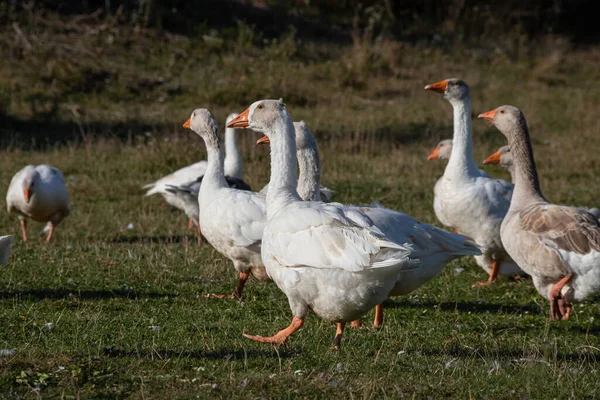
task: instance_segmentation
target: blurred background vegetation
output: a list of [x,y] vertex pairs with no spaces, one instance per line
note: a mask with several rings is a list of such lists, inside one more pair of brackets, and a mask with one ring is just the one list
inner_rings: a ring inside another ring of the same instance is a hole
[[596,1],[584,0],[477,1],[469,0],[438,1],[430,0],[246,0],[160,1],[152,0],[18,1],[0,1],[0,129],[2,146],[42,146],[100,135],[126,138],[173,129],[190,109],[199,105],[214,109],[218,115],[243,107],[262,97],[283,97],[286,102],[309,110],[352,93],[369,102],[412,95],[402,89],[372,90],[374,80],[403,80],[419,88],[428,80],[422,66],[427,63],[445,79],[448,60],[465,66],[462,77],[469,78],[469,69],[482,70],[486,64],[508,63],[530,71],[549,85],[562,83],[554,73],[568,54],[595,46],[600,36],[594,12]]

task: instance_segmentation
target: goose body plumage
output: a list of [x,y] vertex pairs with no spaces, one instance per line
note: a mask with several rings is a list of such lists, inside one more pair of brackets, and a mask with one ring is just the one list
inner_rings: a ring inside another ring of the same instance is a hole
[[17,213],[21,222],[23,239],[27,241],[26,218],[30,218],[39,222],[49,222],[49,231],[46,241],[50,241],[55,226],[59,224],[70,212],[69,200],[66,186],[63,175],[59,170],[44,164],[35,166],[29,165],[17,172],[13,177],[8,188],[6,200],[8,212]]
[[441,93],[453,105],[454,119],[454,132],[452,152],[444,173],[435,188],[434,212],[443,225],[450,227],[471,238],[482,248],[483,254],[475,257],[476,262],[489,274],[489,280],[478,284],[490,284],[500,275],[512,276],[522,274],[521,270],[505,251],[500,236],[500,225],[509,208],[513,189],[513,185],[503,180],[491,178],[476,167],[472,152],[471,117],[469,88],[463,81],[456,79],[448,79],[425,87]]
[[[389,296],[406,295],[417,289],[430,280],[437,276],[446,264],[456,258],[467,255],[478,255],[482,253],[477,245],[471,242],[464,236],[447,232],[430,225],[422,223],[408,215],[378,205],[354,207],[356,211],[366,214],[373,222],[375,226],[394,242],[404,244],[409,243],[412,249],[411,259],[418,260],[419,264],[418,268],[403,271]],[[310,201],[320,201],[318,190],[320,186],[321,170],[321,164],[317,145],[306,123],[302,121],[294,123],[297,148],[296,152],[299,165],[298,187],[298,193],[302,199]],[[379,326],[383,321],[382,307],[377,307],[374,325]]]

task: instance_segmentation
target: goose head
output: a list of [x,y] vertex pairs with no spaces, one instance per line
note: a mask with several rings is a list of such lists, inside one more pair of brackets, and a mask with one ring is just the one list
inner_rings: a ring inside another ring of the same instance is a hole
[[273,126],[281,115],[282,114],[287,113],[285,105],[282,99],[277,100],[260,100],[255,102],[249,107],[228,123],[226,127],[239,128],[248,128],[268,136],[271,134]]
[[39,174],[38,173],[34,166],[30,165],[24,168],[22,183],[22,188],[25,201],[29,203],[36,190],[36,181],[38,181]]
[[452,139],[446,139],[439,142],[427,158],[428,161],[436,159],[440,159],[449,160],[452,151],[453,141]]
[[467,84],[460,79],[454,78],[450,78],[431,84],[425,86],[425,90],[431,90],[443,94],[446,99],[450,101],[456,100],[461,101],[467,99],[469,96],[469,88]]
[[491,165],[499,165],[505,168],[510,170],[513,165],[513,158],[508,145],[501,147],[494,153],[485,159],[482,164],[486,165],[490,164]]
[[198,108],[193,111],[190,117],[183,125],[184,128],[190,129],[202,137],[207,144],[212,144],[218,146],[219,140],[219,129],[215,118],[209,110],[201,108]]
[[478,118],[484,119],[490,122],[502,133],[510,140],[517,130],[527,131],[527,126],[525,118],[520,110],[514,106],[504,105],[485,113],[479,114]]

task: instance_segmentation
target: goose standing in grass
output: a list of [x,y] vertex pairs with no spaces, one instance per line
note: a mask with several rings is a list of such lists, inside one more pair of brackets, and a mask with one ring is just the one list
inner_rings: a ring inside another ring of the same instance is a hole
[[[302,199],[308,201],[317,201],[330,202],[334,191],[320,185],[320,160],[318,155],[316,143],[312,134],[304,121],[299,122],[293,122],[295,134],[297,160],[299,167],[299,175],[297,191]],[[307,178],[315,175],[319,175],[319,180],[316,186],[312,185]],[[265,136],[258,140],[257,144],[269,144],[269,138]],[[261,189],[260,193],[266,196],[268,192],[268,184]]]
[[[414,248],[410,258],[419,260],[419,268],[404,272],[388,296],[406,295],[417,289],[438,275],[446,264],[456,258],[463,256],[482,254],[478,246],[468,240],[465,236],[449,233],[430,225],[422,223],[405,214],[381,207],[363,206],[354,208],[366,214],[384,234],[397,243],[408,243]],[[306,124],[294,122],[299,170],[297,190],[302,199],[308,201],[322,201],[319,192],[321,174],[320,169],[320,158],[316,142]],[[374,326],[379,328],[383,323],[383,304],[378,304],[375,308]],[[351,321],[354,327],[360,325],[361,320]],[[258,142],[269,142],[268,136],[264,136]]]
[[489,121],[507,138],[514,159],[515,188],[509,210],[502,223],[501,232],[502,241],[508,253],[530,275],[536,288],[541,295],[550,301],[550,319],[568,319],[572,311],[572,301],[582,300],[600,291],[600,224],[592,214],[579,208],[557,205],[548,202],[544,196],[540,186],[528,129],[525,118],[518,108],[511,106],[502,106],[478,116]]
[[6,199],[8,211],[18,214],[21,226],[23,241],[28,241],[27,228],[27,217],[39,222],[47,222],[48,231],[46,242],[51,240],[55,228],[63,219],[69,215],[70,209],[68,195],[63,175],[58,169],[45,164],[36,166],[28,165],[14,175],[9,186]]
[[12,236],[8,235],[9,236],[0,236],[0,265],[5,265],[8,263],[8,259],[10,255],[10,253],[12,242]]
[[322,318],[337,324],[333,347],[339,348],[346,322],[358,319],[386,298],[404,272],[419,267],[419,260],[411,258],[412,245],[393,242],[378,229],[370,218],[356,207],[333,203],[303,201],[297,192],[296,149],[293,124],[281,100],[262,100],[254,103],[231,122],[229,126],[248,127],[267,136],[271,145],[271,176],[267,198],[267,218],[262,245],[262,257],[269,275],[288,298],[293,317],[291,324],[271,337],[243,335],[248,338],[260,342],[283,344],[289,336],[302,327],[309,309]]
[[[501,147],[494,153],[485,159],[481,164],[488,165],[499,165],[505,169],[510,173],[512,182],[515,183],[515,171],[513,157],[510,151],[510,147],[507,145]],[[594,207],[590,208],[578,206],[580,208],[592,214],[598,219],[600,218],[600,209]]]
[[[150,196],[157,193],[161,194],[167,203],[182,211],[186,211],[185,197],[183,197],[172,189],[174,187],[186,187],[194,185],[202,180],[208,165],[207,161],[203,160],[180,169],[152,183],[143,186],[143,189],[149,189],[144,196]],[[225,135],[225,153],[224,170],[225,176],[234,182],[245,187],[249,187],[243,180],[243,164],[241,154],[237,145],[236,129],[227,129]],[[188,225],[189,228],[198,223],[190,218]],[[230,114],[225,121],[229,121],[238,114]],[[201,242],[201,236],[198,241]]]
[[449,162],[441,179],[435,187],[434,211],[441,223],[457,230],[461,233],[470,237],[483,248],[483,255],[475,257],[476,261],[489,275],[488,280],[474,285],[488,285],[494,282],[498,275],[514,276],[523,273],[518,266],[505,251],[500,238],[500,226],[510,204],[513,186],[505,181],[491,178],[481,173],[478,169],[472,153],[471,112],[469,88],[462,80],[448,79],[428,85],[424,88],[441,93],[452,104],[454,116],[454,127],[453,146]]
[[231,295],[210,295],[216,298],[234,298],[241,299],[244,286],[250,274],[260,280],[269,280],[261,256],[261,243],[266,217],[266,204],[264,196],[250,191],[234,189],[228,186],[224,173],[224,157],[217,123],[213,115],[207,109],[195,109],[183,126],[191,129],[204,140],[207,150],[207,168],[200,186],[198,198],[199,206],[199,220],[201,233],[214,248],[232,261],[235,268],[239,274],[239,279],[237,287]]

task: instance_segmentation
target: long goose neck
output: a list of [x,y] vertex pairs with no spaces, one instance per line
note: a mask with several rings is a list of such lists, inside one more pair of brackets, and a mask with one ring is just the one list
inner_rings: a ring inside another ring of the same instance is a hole
[[241,154],[238,148],[237,144],[237,140],[236,129],[232,128],[226,128],[225,135],[225,174],[232,177],[239,179],[243,179],[243,167]]
[[514,127],[507,135],[509,144],[513,158],[514,167],[513,180],[515,186],[511,202],[511,208],[520,207],[535,202],[546,201],[541,190],[528,130],[525,122],[521,120],[521,124]]
[[207,151],[207,167],[200,188],[200,197],[203,197],[203,192],[205,195],[215,189],[227,187],[227,184],[224,175],[224,158],[221,141],[218,136],[211,136],[205,139]]
[[271,156],[271,174],[267,196],[267,220],[285,206],[293,202],[301,200],[296,189],[297,181],[297,176],[296,171],[297,167],[296,154],[296,149],[293,124],[286,112],[284,118],[277,118],[274,123],[266,133],[270,140]]
[[298,193],[303,200],[308,201],[320,201],[320,161],[316,145],[297,150],[297,157],[299,165],[298,189]]
[[470,100],[467,96],[467,99],[455,100],[450,101],[453,107],[454,132],[453,137],[453,146],[449,162],[447,166],[446,171],[460,176],[477,175],[477,165],[473,157],[472,144],[471,109]]

